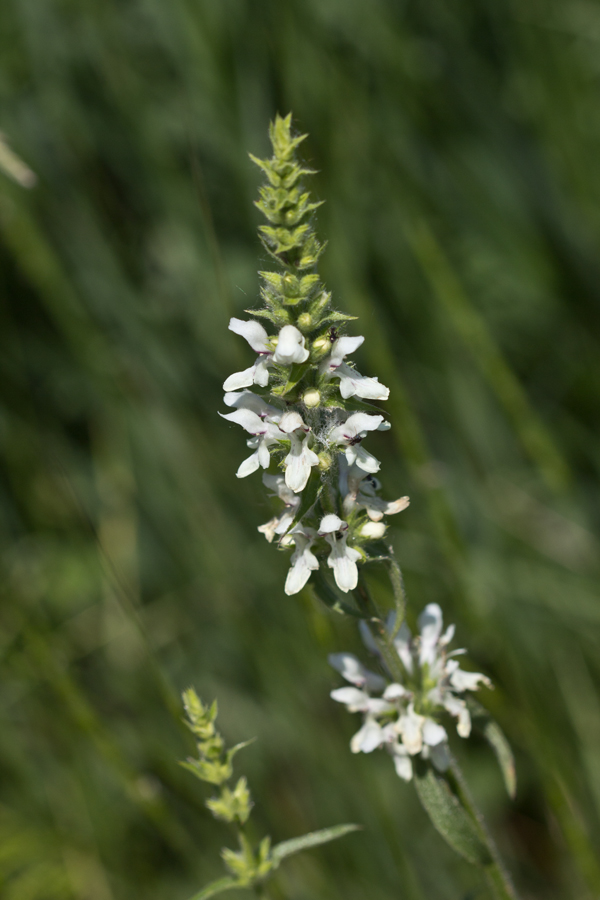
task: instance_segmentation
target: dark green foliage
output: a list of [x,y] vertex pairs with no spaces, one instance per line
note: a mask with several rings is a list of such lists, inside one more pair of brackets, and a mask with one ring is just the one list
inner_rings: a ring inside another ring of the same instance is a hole
[[357,317],[366,339],[356,366],[389,386],[392,434],[374,437],[389,496],[411,495],[411,506],[391,528],[413,609],[439,600],[474,665],[496,682],[487,702],[516,752],[519,788],[513,805],[487,745],[455,746],[524,894],[537,900],[590,900],[600,893],[600,803],[598,406],[600,393],[600,203],[597,6],[580,0],[488,3],[199,0],[87,0],[4,0],[0,41],[1,132],[39,178],[30,191],[0,175],[0,383],[0,524],[2,544],[0,894],[8,899],[187,900],[200,884],[221,877],[226,829],[204,808],[205,789],[175,762],[193,753],[193,739],[180,723],[179,691],[193,682],[202,696],[220,697],[220,723],[228,745],[257,734],[244,760],[259,830],[284,840],[334,821],[362,822],[361,835],[297,857],[277,871],[281,898],[453,900],[475,890],[477,878],[434,833],[411,788],[399,782],[387,757],[355,757],[347,750],[353,722],[327,698],[338,677],[325,664],[327,652],[351,648],[355,624],[282,592],[287,562],[255,529],[270,516],[259,477],[237,482],[233,474],[242,457],[239,430],[218,420],[223,378],[253,361],[251,351],[226,329],[229,317],[261,305],[273,259],[255,238],[260,216],[252,206],[261,178],[246,152],[266,156],[266,123],[292,109],[299,129],[311,134],[299,150],[313,176],[318,234],[329,244],[318,265],[335,307]]

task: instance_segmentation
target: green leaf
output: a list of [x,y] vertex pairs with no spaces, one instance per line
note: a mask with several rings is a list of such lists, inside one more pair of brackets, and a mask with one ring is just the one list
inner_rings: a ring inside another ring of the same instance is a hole
[[290,370],[287,381],[281,389],[274,390],[273,393],[282,397],[293,391],[302,380],[309,370],[309,366],[305,363],[293,363]]
[[345,614],[360,618],[365,618],[358,610],[342,600],[330,585],[320,569],[313,573],[311,586],[317,596],[329,609],[343,615]]
[[248,889],[248,885],[241,884],[235,879],[231,877],[224,877],[210,883],[198,893],[192,896],[189,900],[205,900],[218,894],[228,890],[233,890]]
[[451,790],[448,782],[433,769],[432,765],[420,759],[414,762],[414,779],[418,796],[434,827],[453,849],[471,863],[480,866],[491,865],[492,860],[488,850],[479,835],[477,827],[456,796]]
[[233,760],[234,756],[241,750],[250,745],[254,743],[258,738],[254,737],[250,739],[239,743],[228,750],[226,756],[228,764]]
[[361,826],[354,824],[344,824],[312,832],[280,843],[274,846],[271,852],[271,858],[276,867],[286,857],[312,847],[320,845],[334,840],[354,831],[360,830]]
[[493,750],[499,765],[507,791],[511,799],[515,799],[516,791],[516,770],[514,757],[509,742],[500,727],[485,708],[474,698],[470,697],[467,700],[472,719],[473,727],[482,734]]

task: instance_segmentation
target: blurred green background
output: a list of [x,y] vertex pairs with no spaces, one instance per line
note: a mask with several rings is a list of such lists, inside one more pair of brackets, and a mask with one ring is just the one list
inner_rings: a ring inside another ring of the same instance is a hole
[[415,615],[426,602],[440,601],[476,668],[491,675],[497,688],[485,698],[517,751],[518,800],[509,803],[490,751],[477,741],[456,747],[525,898],[600,898],[600,605],[598,591],[598,407],[600,396],[600,4],[586,0],[417,0],[45,0],[3,0],[0,36],[0,127],[39,180],[29,192],[0,174],[1,560],[0,894],[7,900],[182,900],[223,871],[218,852],[231,838],[202,805],[208,792],[176,763],[193,749],[180,720],[179,691],[193,683],[205,699],[219,698],[221,727],[230,742],[259,738],[237,759],[255,794],[257,832],[278,840],[347,820],[364,824],[364,832],[291,860],[278,877],[277,900],[484,898],[478,874],[446,848],[385,754],[352,757],[347,742],[359,723],[327,697],[340,678],[325,663],[330,650],[359,649],[353,624],[319,608],[309,593],[286,599],[282,587],[288,562],[255,529],[272,514],[258,476],[239,482],[233,475],[245,451],[241,431],[218,418],[224,377],[252,361],[247,346],[226,330],[229,316],[255,304],[265,255],[256,237],[258,173],[246,153],[268,154],[267,122],[292,109],[298,129],[311,133],[303,154],[317,170],[318,234],[330,242],[320,269],[339,307],[360,317],[358,367],[389,385],[393,432],[372,438],[388,498],[410,493],[412,504],[391,526]]

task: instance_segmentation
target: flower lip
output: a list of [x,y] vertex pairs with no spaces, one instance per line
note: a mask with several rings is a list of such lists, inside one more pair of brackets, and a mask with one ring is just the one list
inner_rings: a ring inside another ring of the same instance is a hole
[[259,354],[263,354],[270,353],[269,344],[269,337],[264,327],[254,320],[245,321],[232,317],[228,326],[230,330],[244,338],[255,352]]
[[309,351],[305,346],[305,341],[304,337],[298,329],[292,325],[285,325],[280,331],[278,336],[276,348],[273,355],[274,362],[280,365],[290,365],[294,363],[303,363],[308,359]]
[[334,533],[340,531],[345,523],[335,514],[329,514],[322,517],[319,527],[319,534],[321,535]]

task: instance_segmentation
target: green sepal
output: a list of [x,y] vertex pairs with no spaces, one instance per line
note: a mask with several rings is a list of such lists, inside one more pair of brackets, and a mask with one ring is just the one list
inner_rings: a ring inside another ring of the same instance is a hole
[[250,315],[267,319],[277,326],[280,327],[290,323],[290,317],[284,310],[278,311],[273,311],[266,309],[253,310],[245,310],[243,311]]
[[274,121],[269,126],[269,135],[275,155],[280,158],[288,159],[292,157],[294,151],[306,138],[308,134],[301,134],[294,137],[291,136],[291,130],[292,114],[288,112],[288,116],[283,117],[277,114]]
[[248,885],[239,883],[235,878],[229,877],[225,877],[214,881],[205,886],[201,891],[189,899],[192,900],[205,900],[218,894],[228,890],[247,890]]
[[288,229],[284,227],[273,228],[275,227],[265,225],[259,226],[259,230],[276,254],[287,253],[291,250],[298,248],[302,248],[307,241],[309,234],[310,226],[305,223],[293,229]]
[[338,322],[344,322],[356,320],[358,319],[358,317],[349,315],[336,311],[332,311],[324,318],[319,322],[320,326],[327,324]]
[[280,843],[274,846],[271,852],[271,859],[273,863],[273,868],[277,867],[285,857],[295,854],[309,848],[317,846],[337,839],[347,834],[361,829],[361,826],[354,824],[344,824],[312,832]]
[[249,152],[250,159],[259,167],[263,170],[271,184],[276,188],[280,187],[282,182],[281,176],[276,172],[271,161],[260,159]]
[[227,781],[232,775],[232,767],[229,761],[223,762],[217,760],[212,761],[201,759],[193,760],[180,761],[180,765],[189,771],[201,780],[216,785],[220,785]]
[[284,213],[284,222],[286,226],[291,227],[297,225],[304,216],[313,212],[322,205],[324,201],[309,202],[310,193],[304,193],[301,197],[295,209],[291,208]]
[[517,785],[515,761],[509,742],[500,727],[487,710],[474,697],[467,697],[467,703],[471,716],[473,728],[481,734],[491,747],[497,759],[507,791],[511,799],[515,798]]
[[474,865],[485,866],[493,863],[490,853],[481,839],[476,825],[448,784],[447,779],[437,773],[431,763],[419,758],[413,759],[414,779],[417,794],[435,829],[457,853]]
[[316,265],[321,255],[327,246],[327,242],[320,244],[315,235],[311,233],[303,246],[303,254],[300,259],[295,263],[298,270],[304,270],[312,267]]
[[226,786],[221,787],[221,795],[207,800],[206,805],[215,818],[231,823],[237,820],[242,826],[248,820],[253,804],[248,787],[246,778],[242,776],[238,781],[233,791]]
[[182,697],[187,718],[185,722],[187,726],[197,738],[203,741],[209,740],[215,736],[216,732],[214,722],[218,714],[218,707],[216,698],[209,707],[205,707],[194,689],[190,687],[183,692]]

